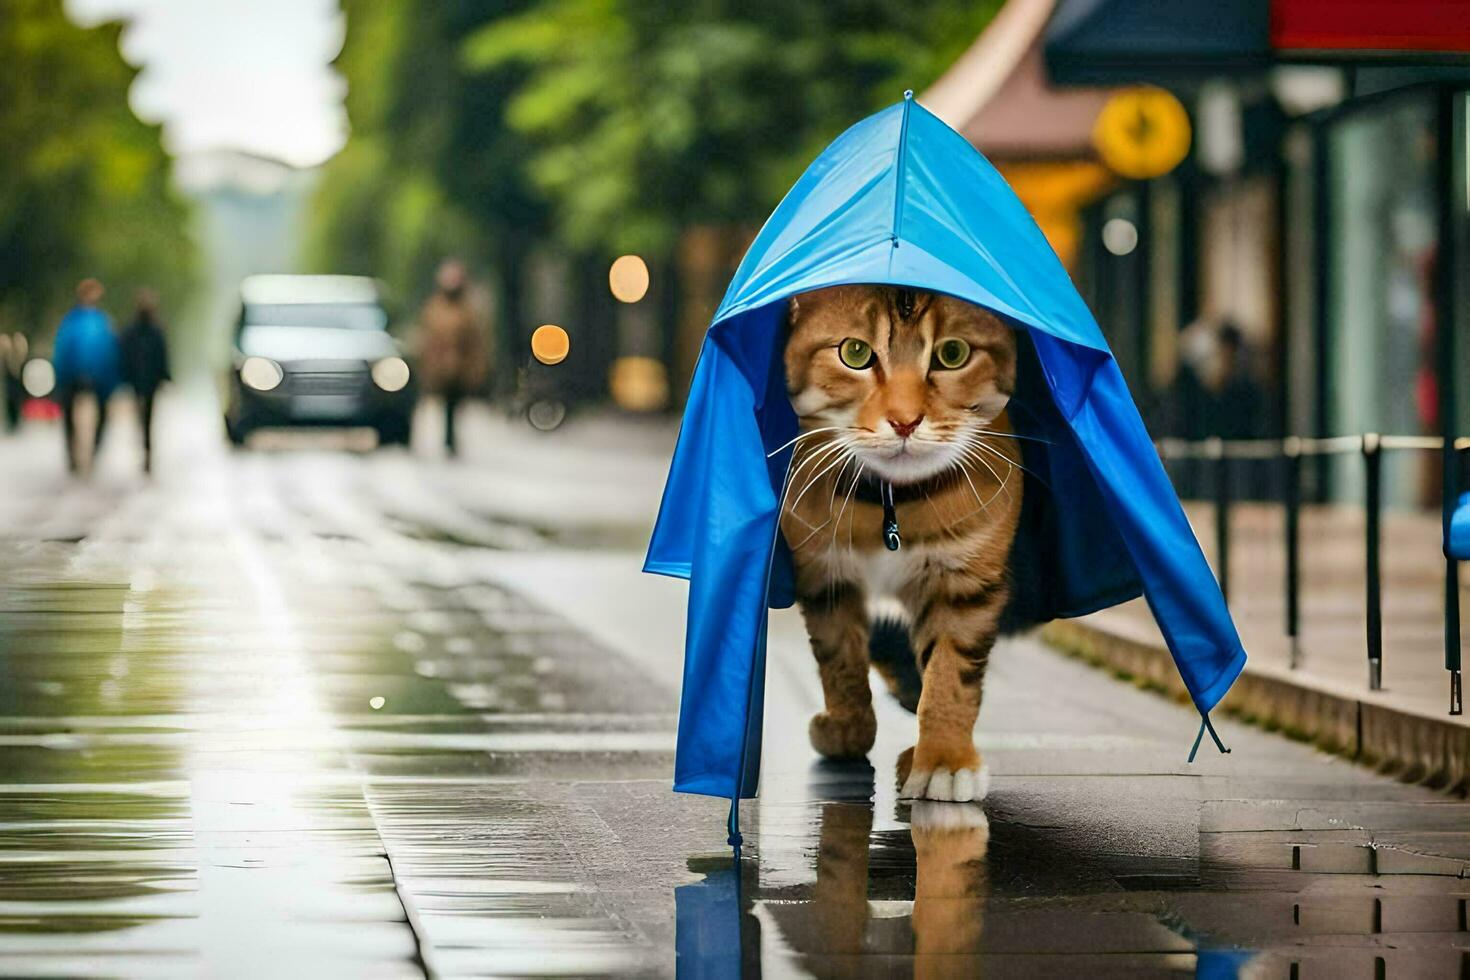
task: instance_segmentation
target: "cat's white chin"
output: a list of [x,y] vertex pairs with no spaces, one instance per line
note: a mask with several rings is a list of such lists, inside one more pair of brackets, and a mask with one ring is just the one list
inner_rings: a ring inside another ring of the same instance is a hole
[[957,452],[951,444],[915,444],[910,441],[903,446],[890,449],[859,450],[858,455],[859,462],[865,464],[866,470],[880,479],[896,485],[904,485],[922,482],[937,476],[950,469],[956,464]]

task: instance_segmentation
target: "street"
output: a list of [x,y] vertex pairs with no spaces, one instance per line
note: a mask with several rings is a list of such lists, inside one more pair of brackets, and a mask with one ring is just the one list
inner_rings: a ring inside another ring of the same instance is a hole
[[330,435],[260,436],[252,449],[229,452],[212,416],[180,394],[160,407],[154,477],[137,472],[137,435],[122,403],[93,477],[67,478],[56,428],[32,423],[0,447],[0,975],[75,976],[866,975],[1460,977],[1470,970],[1470,806],[1224,718],[1216,724],[1231,752],[1186,764],[1196,713],[1022,638],[996,651],[977,734],[995,777],[985,805],[898,802],[893,761],[914,740],[915,721],[884,693],[872,766],[819,763],[805,733],[822,696],[799,617],[789,610],[772,615],[762,795],[742,807],[746,843],[737,868],[725,843],[726,802],[670,792],[684,627],[684,584],[638,572],[674,437],[671,425],[590,415],[548,435],[475,406],[458,462],[438,452],[436,419],[421,410],[415,448],[376,451]]

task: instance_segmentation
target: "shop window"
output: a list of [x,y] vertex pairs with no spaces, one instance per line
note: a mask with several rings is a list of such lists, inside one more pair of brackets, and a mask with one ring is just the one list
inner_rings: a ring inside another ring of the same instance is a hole
[[[1381,103],[1335,123],[1329,135],[1329,281],[1326,350],[1328,427],[1335,435],[1371,431],[1400,434],[1437,434],[1430,391],[1434,372],[1433,272],[1436,252],[1435,142],[1433,101],[1429,96]],[[1384,470],[1386,499],[1398,505],[1424,505],[1437,496],[1436,480],[1426,454],[1390,454]],[[1335,498],[1357,500],[1361,495],[1361,465],[1353,458],[1337,462],[1332,483]]]

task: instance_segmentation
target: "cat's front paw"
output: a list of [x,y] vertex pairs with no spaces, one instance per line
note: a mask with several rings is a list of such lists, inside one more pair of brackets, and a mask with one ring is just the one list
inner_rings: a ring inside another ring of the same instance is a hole
[[829,712],[823,712],[813,716],[809,728],[809,735],[812,746],[821,755],[830,759],[853,759],[865,757],[874,744],[876,737],[876,716],[870,707],[867,711],[851,714],[835,715]]
[[938,746],[926,744],[921,738],[920,744],[899,755],[898,764],[899,797],[903,799],[967,802],[984,800],[989,788],[989,772],[972,743]]

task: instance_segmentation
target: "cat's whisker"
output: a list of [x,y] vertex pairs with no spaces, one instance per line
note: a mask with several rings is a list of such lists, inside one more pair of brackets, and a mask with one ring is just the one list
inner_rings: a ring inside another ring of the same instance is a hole
[[[859,467],[855,475],[852,487],[849,492],[854,491],[866,467],[866,463],[860,463]],[[849,519],[849,536],[848,541],[849,557],[851,557],[853,550],[853,531],[854,519]]]
[[[844,499],[842,506],[838,511],[836,517],[836,524],[833,531],[833,545],[835,546],[836,535],[840,529],[842,518],[860,480],[865,465],[860,462]],[[849,547],[851,547],[851,540],[852,522],[849,522]]]
[[[1010,480],[1017,466],[1002,454],[996,454],[1006,461],[1009,467],[1006,475],[1003,479],[981,456],[970,456],[986,467],[997,480],[998,486],[996,490],[985,502],[986,507],[997,498],[1000,494],[1006,490]],[[983,446],[979,448],[988,448]]]
[[[804,545],[829,525],[833,524],[834,520],[830,504],[827,519],[820,524],[814,525],[802,518],[795,508],[797,502],[793,502],[789,513],[809,529],[809,533],[799,542],[789,546],[794,550]],[[804,488],[802,492],[816,480],[818,476],[814,476]],[[842,466],[846,467],[846,460]],[[839,476],[842,470],[838,469]],[[834,480],[834,487],[837,485]]]
[[[844,449],[844,444],[838,440],[834,440],[808,453],[791,469],[785,496],[789,496],[790,490],[795,485],[802,470],[815,465],[817,461],[827,459]],[[786,505],[783,497],[782,506],[784,510]]]
[[997,488],[985,501],[981,502],[982,509],[988,509],[989,505],[1007,489],[1010,480],[1015,470],[1015,466],[1011,465],[1005,477],[1001,478],[997,472],[982,458],[968,451],[965,457],[983,464],[997,482]]
[[822,467],[807,483],[790,506],[793,509],[797,507],[808,490],[824,476],[840,463],[845,463],[851,454],[844,445],[838,458]]
[[975,498],[977,504],[981,505],[982,510],[986,507],[982,502],[979,493],[970,477],[969,472],[967,467],[960,465],[959,470],[969,486]]
[[1051,490],[1050,483],[1033,470],[1027,467],[1018,460],[1013,459],[982,440],[978,440],[971,443],[976,447],[1002,459],[1010,466],[1020,469],[1034,478],[1047,489]]
[[989,429],[981,427],[979,428],[971,429],[970,432],[981,435],[988,435],[1040,443],[1047,445],[1053,445],[1052,441],[1039,437]]
[[[836,503],[836,496],[839,491],[842,477],[849,464],[856,461],[856,456],[850,453],[844,460],[833,476],[832,481],[832,491],[829,498],[829,503],[828,514],[831,516],[833,508]],[[840,512],[838,518],[840,521]]]
[[827,426],[805,431],[800,433],[796,436],[779,447],[767,453],[767,458],[771,458],[788,448],[794,446],[802,440],[815,435],[828,432],[838,431],[843,427],[837,426]]
[[832,523],[832,519],[830,518],[821,524],[813,527],[809,524],[807,526],[812,528],[809,534],[800,541],[794,544],[789,544],[789,548],[793,551],[799,549],[819,533],[827,526]]
[[821,458],[826,454],[844,445],[842,439],[832,439],[817,446],[806,446],[798,447],[797,452],[798,458],[792,467],[792,472],[798,475],[803,467],[810,464],[813,460]]
[[1001,460],[1011,467],[1017,467],[1034,476],[1039,480],[1040,478],[1035,472],[1025,467],[1018,459],[1014,459],[998,449],[987,440],[982,437],[968,439],[965,444],[968,448],[989,454]]
[[978,439],[973,441],[972,445],[989,452],[996,456],[1013,465],[1019,465],[1019,461],[1013,459],[1001,451],[984,439]]
[[1001,480],[999,473],[981,456],[975,450],[979,444],[967,444],[961,452],[966,458],[978,463],[986,468],[994,479],[999,483]]

